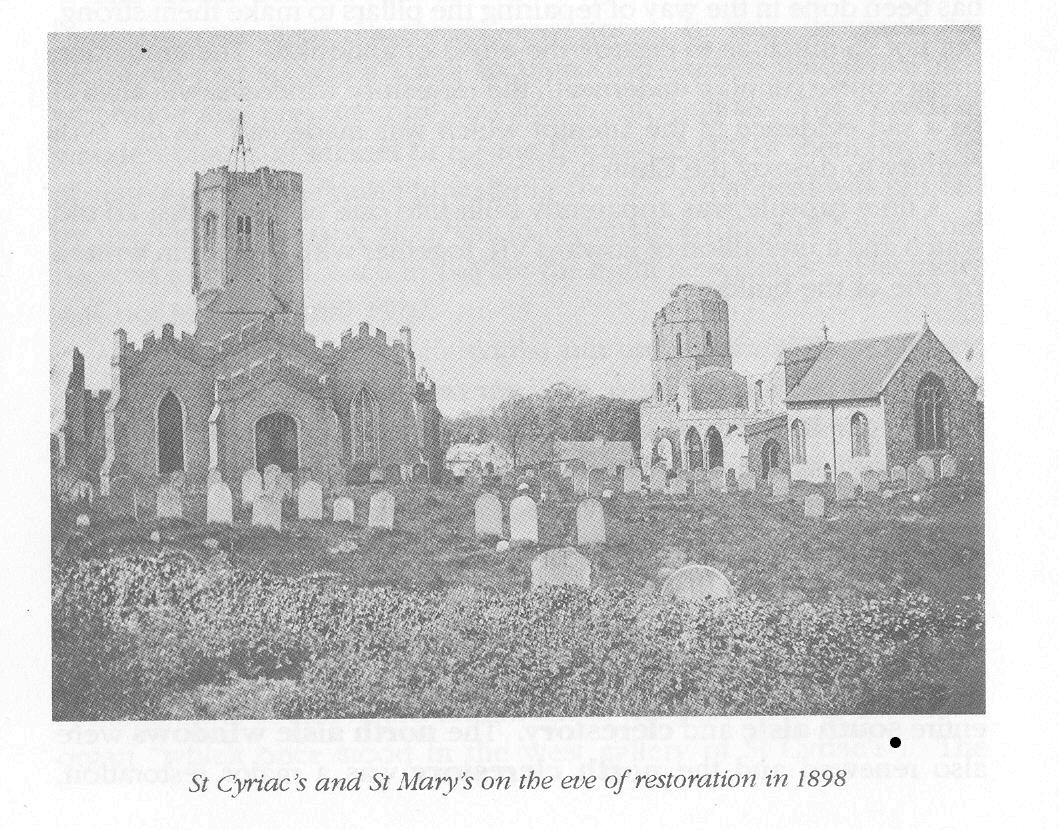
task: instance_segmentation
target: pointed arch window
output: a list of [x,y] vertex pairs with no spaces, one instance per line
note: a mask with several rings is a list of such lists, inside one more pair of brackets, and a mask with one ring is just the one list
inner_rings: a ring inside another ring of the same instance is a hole
[[946,448],[947,444],[946,418],[947,414],[947,391],[941,379],[933,374],[927,374],[920,382],[915,395],[915,437],[917,449],[922,451],[941,450]]
[[867,416],[860,412],[856,412],[851,419],[851,455],[855,458],[863,458],[870,456],[870,445],[869,424]]
[[157,417],[157,448],[158,472],[160,476],[167,477],[174,472],[185,470],[184,450],[184,414],[182,405],[174,393],[170,390],[162,398],[158,406]]
[[795,419],[791,425],[791,463],[794,465],[802,465],[806,463],[806,446],[805,427],[803,422],[799,419]]
[[237,233],[237,250],[243,251],[247,251],[251,250],[251,242],[252,238],[251,227],[251,216],[247,215],[239,215],[237,218],[237,225],[236,229]]
[[354,461],[376,464],[380,462],[380,439],[379,410],[377,399],[368,389],[362,388],[354,399],[351,413],[353,454]]
[[203,249],[208,252],[214,251],[216,247],[218,224],[218,219],[216,214],[211,211],[206,213],[203,218]]
[[696,428],[692,427],[687,431],[685,440],[687,463],[688,468],[692,470],[703,468],[703,445],[700,434]]

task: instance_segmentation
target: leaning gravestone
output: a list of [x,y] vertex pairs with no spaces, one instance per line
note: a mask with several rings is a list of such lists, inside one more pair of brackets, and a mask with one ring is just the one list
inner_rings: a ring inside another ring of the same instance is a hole
[[688,480],[683,474],[679,473],[675,477],[669,480],[667,490],[670,495],[679,496],[686,496],[688,493]]
[[535,589],[547,586],[563,586],[568,585],[588,589],[590,585],[591,566],[589,560],[580,554],[575,548],[568,547],[549,550],[535,558],[531,563],[531,587]]
[[943,479],[947,479],[955,477],[956,473],[956,460],[952,455],[946,454],[940,459],[940,477]]
[[649,485],[651,492],[663,492],[666,490],[668,473],[666,466],[660,463],[654,465],[651,469],[650,474]]
[[212,468],[208,471],[207,478],[207,489],[214,484],[223,483],[223,477],[220,470],[217,468]]
[[878,493],[880,489],[882,479],[882,475],[877,471],[869,469],[862,472],[861,480],[862,491],[865,493]]
[[352,498],[345,496],[341,496],[334,500],[332,513],[334,522],[353,522],[355,518],[355,503]]
[[486,492],[479,495],[475,503],[475,536],[478,539],[503,537],[502,520],[502,506],[497,496],[492,493]]
[[756,477],[753,472],[747,471],[739,475],[737,479],[737,487],[740,492],[753,492],[756,490],[757,482]]
[[775,469],[769,472],[769,479],[772,490],[773,498],[777,500],[787,500],[790,496],[790,477],[784,472]]
[[594,499],[587,499],[578,504],[576,516],[577,545],[588,545],[601,544],[605,542],[605,528],[604,511],[600,502]]
[[206,519],[207,523],[214,523],[231,525],[233,521],[233,501],[231,491],[225,483],[221,481],[210,485],[207,492],[207,512]]
[[282,530],[281,509],[282,503],[279,494],[262,493],[253,501],[251,525],[272,528],[278,532]]
[[518,496],[510,503],[510,540],[513,545],[524,544],[537,544],[539,540],[538,520],[536,503],[527,496]]
[[372,495],[369,504],[368,528],[378,530],[393,530],[394,526],[395,501],[393,495],[388,491],[382,490]]
[[323,494],[321,484],[312,480],[303,482],[298,489],[298,517],[302,520],[322,521],[323,517]]
[[892,468],[890,472],[890,481],[903,487],[907,484],[907,475],[905,467],[899,465]]
[[927,480],[922,467],[917,464],[913,464],[908,468],[907,475],[907,483],[908,489],[914,492],[922,492],[926,487]]
[[922,471],[926,480],[932,480],[935,476],[935,467],[934,458],[927,456],[921,456],[917,461],[917,465]]
[[241,500],[244,505],[250,505],[262,494],[263,490],[262,481],[261,477],[256,469],[249,469],[242,475],[241,490]]
[[183,509],[182,496],[180,490],[169,484],[159,485],[156,492],[156,514],[158,519],[182,518]]
[[662,597],[672,600],[698,603],[711,598],[728,598],[734,596],[734,590],[728,579],[719,571],[713,567],[696,564],[687,564],[666,576],[660,591]]
[[853,500],[855,493],[855,485],[852,475],[848,472],[843,472],[836,478],[835,491],[835,501],[842,502]]
[[622,488],[625,493],[637,493],[641,491],[642,487],[642,475],[640,469],[636,466],[629,466],[624,469],[622,476]]
[[279,486],[279,478],[282,472],[281,468],[275,464],[269,464],[264,469],[262,481],[262,488],[265,493],[275,493]]
[[804,510],[806,518],[823,518],[825,514],[825,502],[822,495],[814,493],[809,495],[805,500]]

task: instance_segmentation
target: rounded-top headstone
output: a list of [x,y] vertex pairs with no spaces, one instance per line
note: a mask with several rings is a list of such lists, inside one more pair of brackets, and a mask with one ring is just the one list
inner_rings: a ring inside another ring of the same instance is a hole
[[484,492],[479,495],[475,502],[475,537],[479,539],[502,536],[502,506],[497,496],[490,492]]
[[729,580],[717,568],[696,564],[690,564],[682,567],[667,576],[661,588],[661,595],[668,599],[698,603],[711,598],[723,599],[734,596],[734,590]]

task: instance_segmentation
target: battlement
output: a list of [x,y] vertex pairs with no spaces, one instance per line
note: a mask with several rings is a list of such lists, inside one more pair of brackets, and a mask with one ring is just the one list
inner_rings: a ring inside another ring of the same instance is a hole
[[[342,333],[339,345],[339,352],[345,352],[369,350],[386,357],[404,362],[409,349],[408,345],[405,340],[395,339],[391,342],[384,330],[376,328],[373,335],[369,323],[361,322],[358,328],[358,333],[354,335],[352,329],[347,329]],[[410,329],[403,328],[401,332],[406,332],[410,335]]]
[[302,189],[302,174],[293,171],[273,170],[267,167],[260,167],[251,172],[236,171],[229,169],[227,164],[209,169],[204,173],[198,174],[198,187],[207,188],[223,185],[279,190],[289,192],[300,193]]
[[127,332],[123,329],[115,330],[115,351],[112,359],[116,359],[125,367],[137,364],[150,352],[155,349],[163,349],[195,361],[198,356],[199,345],[194,335],[182,330],[179,339],[175,335],[175,328],[172,323],[163,324],[161,338],[153,331],[147,332],[143,335],[142,346],[138,349],[135,343],[129,342]]

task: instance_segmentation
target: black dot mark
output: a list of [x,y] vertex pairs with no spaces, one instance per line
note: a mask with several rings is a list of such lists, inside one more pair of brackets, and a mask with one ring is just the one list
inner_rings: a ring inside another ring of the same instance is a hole
[[895,749],[900,747],[902,742],[900,738],[895,736],[890,739],[890,746]]
[[147,48],[145,47],[141,47],[141,53],[145,53],[147,52]]

